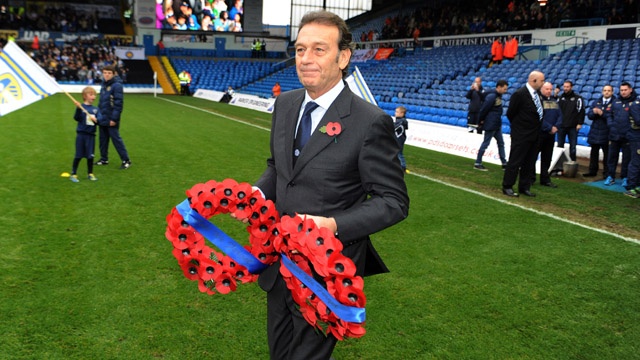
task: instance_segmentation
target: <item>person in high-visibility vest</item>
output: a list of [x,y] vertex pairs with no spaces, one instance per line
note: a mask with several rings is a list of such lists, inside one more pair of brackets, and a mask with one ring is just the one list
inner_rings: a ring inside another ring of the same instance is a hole
[[181,88],[181,95],[190,95],[189,86],[190,86],[191,78],[190,74],[185,70],[181,71],[178,76]]

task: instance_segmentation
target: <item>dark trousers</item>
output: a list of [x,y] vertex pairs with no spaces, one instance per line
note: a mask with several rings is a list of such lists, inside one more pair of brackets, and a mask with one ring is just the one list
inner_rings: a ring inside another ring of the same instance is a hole
[[330,334],[326,336],[313,327],[304,319],[292,297],[291,292],[287,287],[281,275],[279,273],[273,287],[267,294],[267,320],[268,340],[271,359],[310,360],[326,360],[330,358],[337,341],[335,337]]
[[[552,182],[549,174],[549,168],[551,163],[552,157],[555,141],[555,134],[541,133],[539,140],[539,149],[541,165],[540,172],[540,184],[546,184]],[[535,171],[533,177],[535,179]]]
[[99,133],[99,145],[101,156],[100,160],[108,160],[108,155],[109,141],[111,140],[114,146],[120,157],[121,161],[128,161],[130,160],[124,143],[119,133],[119,127],[105,126],[100,126]]
[[630,190],[635,188],[639,186],[640,184],[640,139],[636,140],[629,140],[630,154],[630,161],[628,167],[628,185],[627,189]]
[[572,161],[576,161],[576,153],[577,145],[578,131],[576,127],[561,127],[558,131],[558,147],[564,148],[565,141],[567,136],[568,136],[570,147],[570,157]]
[[524,140],[512,138],[511,148],[508,162],[505,171],[503,179],[503,188],[512,188],[514,185],[519,174],[519,183],[518,190],[521,192],[530,189],[531,184],[531,180],[535,173],[534,170],[538,147],[538,137]]
[[612,140],[609,142],[608,171],[608,175],[615,179],[615,175],[618,163],[620,151],[622,151],[621,178],[627,178],[629,162],[630,162],[630,151],[629,142],[625,138],[620,140]]
[[479,113],[477,112],[468,112],[467,122],[467,126],[477,126],[479,122]]
[[597,175],[599,168],[599,153],[601,149],[603,152],[603,176],[606,178],[608,175],[608,166],[609,144],[591,144],[590,158],[589,169],[588,173],[593,175]]

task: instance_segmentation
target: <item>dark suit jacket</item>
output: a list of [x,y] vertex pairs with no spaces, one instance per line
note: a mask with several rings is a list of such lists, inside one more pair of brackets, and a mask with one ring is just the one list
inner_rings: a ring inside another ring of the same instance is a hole
[[[344,245],[343,254],[355,261],[358,275],[371,275],[389,271],[369,241],[369,235],[397,223],[407,216],[409,203],[403,172],[397,157],[399,150],[391,118],[381,110],[358,97],[346,86],[329,108],[303,150],[294,168],[292,158],[294,137],[299,111],[305,95],[304,88],[283,93],[276,100],[273,114],[270,146],[271,156],[267,161],[267,168],[255,185],[262,190],[266,198],[274,201],[280,214],[306,214],[335,217],[340,239]],[[259,280],[261,287],[268,291],[273,285],[279,269],[279,263],[264,271]],[[342,130],[336,139],[318,130],[329,122],[340,122]]]
[[[510,122],[511,131],[510,135],[513,141],[535,141],[538,137],[541,130],[541,122],[534,102],[526,85],[514,92],[510,99],[509,106],[507,112],[507,117]],[[539,101],[543,102],[541,96]]]

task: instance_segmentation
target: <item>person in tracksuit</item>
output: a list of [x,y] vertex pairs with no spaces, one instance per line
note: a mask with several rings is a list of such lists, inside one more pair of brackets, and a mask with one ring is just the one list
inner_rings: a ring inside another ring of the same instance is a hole
[[127,169],[132,165],[126,148],[124,142],[121,137],[119,131],[123,106],[123,87],[122,82],[117,74],[115,66],[108,65],[103,68],[102,72],[104,80],[101,87],[99,103],[98,107],[103,118],[99,123],[99,145],[101,156],[96,165],[107,165],[109,162],[108,151],[110,139],[121,159],[121,169]]
[[628,184],[627,176],[630,159],[630,150],[627,135],[630,128],[629,113],[630,105],[637,99],[637,95],[633,89],[630,83],[625,81],[621,83],[619,97],[613,101],[611,112],[607,118],[607,122],[609,129],[609,139],[608,176],[605,180],[604,184],[608,186],[615,184],[615,176],[617,168],[620,151],[622,151],[622,159],[621,170],[622,186],[626,187]]

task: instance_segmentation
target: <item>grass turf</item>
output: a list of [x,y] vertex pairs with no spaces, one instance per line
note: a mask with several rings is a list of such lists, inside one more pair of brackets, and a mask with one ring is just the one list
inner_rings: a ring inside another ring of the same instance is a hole
[[[0,359],[196,359],[206,357],[221,359],[268,359],[265,328],[265,297],[256,284],[242,285],[235,294],[210,296],[199,293],[196,284],[185,279],[171,253],[171,244],[164,239],[165,217],[195,183],[228,178],[252,182],[262,173],[268,151],[270,115],[193,98],[126,94],[122,133],[133,163],[129,170],[118,170],[118,157],[112,146],[109,166],[95,168],[97,183],[86,180],[86,162],[80,162],[78,185],[58,175],[70,169],[74,151],[75,125],[72,105],[65,96],[57,95],[0,118],[0,157],[3,171],[0,182]],[[618,194],[558,179],[559,189],[535,188],[538,198],[505,199],[500,193],[501,170],[489,164],[490,172],[474,172],[470,160],[407,146],[405,153],[412,174],[406,177],[411,199],[410,217],[405,221],[372,237],[392,273],[366,279],[367,307],[367,335],[340,343],[333,354],[338,359],[488,358],[511,359],[639,359],[640,317],[640,245],[508,204],[513,203],[636,239],[640,238],[639,201]],[[247,238],[242,226],[226,216],[215,220],[235,239]]]

